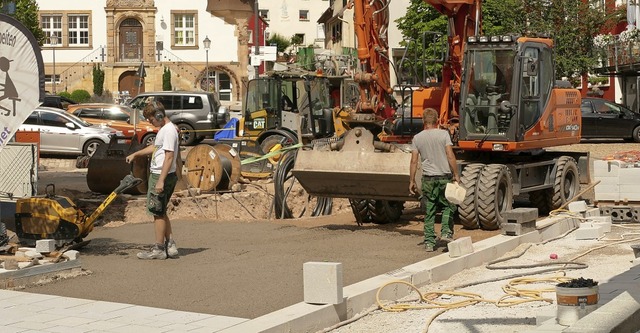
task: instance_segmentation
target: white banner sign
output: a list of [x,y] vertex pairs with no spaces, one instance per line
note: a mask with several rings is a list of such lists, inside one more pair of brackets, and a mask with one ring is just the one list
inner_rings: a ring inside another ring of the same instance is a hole
[[44,98],[44,66],[40,46],[31,32],[16,19],[0,13],[0,151],[14,135],[18,128],[31,113],[35,109],[41,104]]

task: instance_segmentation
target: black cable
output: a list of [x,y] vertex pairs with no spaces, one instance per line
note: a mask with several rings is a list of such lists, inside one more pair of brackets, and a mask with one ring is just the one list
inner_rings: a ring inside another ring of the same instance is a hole
[[[294,177],[290,172],[294,166],[297,154],[297,150],[293,150],[283,154],[279,162],[273,175],[274,187],[274,205],[276,217],[280,219],[287,219],[294,218],[293,213],[288,206],[286,201],[292,189],[294,182],[291,182],[289,186],[285,185],[288,180]],[[312,211],[311,216],[330,215],[332,210],[332,198],[322,197],[318,197],[314,208]],[[297,218],[302,217],[306,211],[306,207],[304,208]]]

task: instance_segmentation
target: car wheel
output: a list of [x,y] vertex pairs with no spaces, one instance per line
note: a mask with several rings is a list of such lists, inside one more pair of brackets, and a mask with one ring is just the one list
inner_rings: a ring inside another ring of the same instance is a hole
[[196,132],[195,132],[193,127],[187,124],[182,123],[177,125],[180,132],[181,144],[187,146],[194,145],[196,141]]
[[104,143],[104,142],[98,139],[91,139],[86,142],[83,148],[83,154],[88,156],[91,157],[98,149],[100,145]]
[[632,133],[632,138],[634,142],[640,143],[640,126],[636,126],[638,127],[635,127]]
[[151,134],[148,134],[144,136],[141,143],[145,146],[145,147],[153,144],[155,140],[156,136],[155,132]]

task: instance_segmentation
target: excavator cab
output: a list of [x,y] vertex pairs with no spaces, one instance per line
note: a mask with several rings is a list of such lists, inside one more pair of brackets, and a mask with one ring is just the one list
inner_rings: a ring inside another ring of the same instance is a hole
[[[539,149],[562,144],[570,144],[579,142],[580,114],[580,98],[575,89],[557,87],[554,74],[552,51],[552,41],[548,39],[507,36],[490,37],[478,36],[469,37],[464,57],[460,99],[460,118],[459,147],[469,150],[500,151],[510,151],[526,149]],[[541,63],[546,65],[540,68]]]
[[330,136],[334,133],[330,95],[330,89],[328,80],[322,76],[294,74],[278,73],[252,80],[248,84],[247,95],[242,122],[242,136],[257,138],[259,142],[268,131],[281,130],[291,133],[293,138],[299,127],[303,137],[317,138]]

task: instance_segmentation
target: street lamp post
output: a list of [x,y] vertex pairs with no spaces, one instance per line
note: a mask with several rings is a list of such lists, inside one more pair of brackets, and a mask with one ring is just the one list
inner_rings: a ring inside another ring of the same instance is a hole
[[208,93],[209,91],[209,76],[208,57],[208,52],[211,44],[211,40],[210,40],[207,35],[203,41],[204,47],[204,48],[206,52],[206,89]]
[[58,37],[56,34],[52,34],[51,36],[50,34],[50,44],[52,48],[53,54],[53,66],[52,87],[52,91],[54,95],[56,92],[56,68],[55,51],[58,41]]

